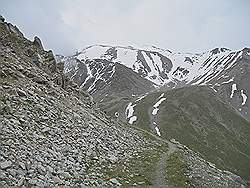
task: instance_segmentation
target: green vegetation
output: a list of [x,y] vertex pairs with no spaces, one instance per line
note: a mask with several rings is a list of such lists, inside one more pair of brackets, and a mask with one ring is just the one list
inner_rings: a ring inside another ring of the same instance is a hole
[[141,100],[139,104],[134,108],[135,112],[136,113],[133,113],[138,115],[138,120],[136,121],[136,125],[138,125],[144,129],[149,130],[151,130],[149,126],[150,122],[150,120],[149,113],[152,113],[147,111],[149,110],[149,107],[151,107],[155,104],[156,100],[160,95],[160,93],[152,93],[145,98]]
[[[214,163],[219,168],[231,171],[247,179],[250,179],[249,174],[250,168],[250,148],[249,144],[250,138],[250,123],[236,113],[234,109],[224,101],[215,95],[212,91],[205,87],[186,87],[165,92],[166,101],[162,102],[155,121],[159,125],[161,133],[163,139],[169,139],[174,138],[197,152],[201,153],[205,159]],[[135,125],[145,130],[149,130],[150,117],[151,111],[149,111],[155,103],[162,92],[150,94],[138,103],[134,113],[137,117]]]
[[172,182],[173,182],[174,185],[178,187],[185,188],[190,187],[188,184],[188,180],[185,175],[186,169],[187,171],[187,166],[185,162],[183,160],[180,152],[175,152],[171,154],[170,155],[166,162],[166,179]]
[[149,148],[143,151],[136,153],[136,151],[132,157],[132,158],[125,159],[125,160],[115,164],[105,169],[104,173],[105,175],[105,179],[110,180],[108,179],[115,178],[125,187],[136,185],[149,186],[153,184],[153,180],[156,169],[156,164],[160,159],[161,154],[166,150],[166,146],[160,146],[156,147]]

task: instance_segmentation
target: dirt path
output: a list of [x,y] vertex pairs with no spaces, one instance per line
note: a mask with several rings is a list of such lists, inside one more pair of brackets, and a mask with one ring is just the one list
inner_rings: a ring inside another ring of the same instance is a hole
[[165,176],[166,172],[165,173],[166,167],[166,162],[170,155],[176,151],[177,150],[176,145],[170,142],[168,142],[169,150],[166,152],[162,153],[161,157],[156,166],[155,175],[152,188],[153,187],[158,188],[174,188],[174,187],[171,183],[167,181]]
[[[168,145],[168,151],[165,152],[161,154],[159,161],[156,164],[153,180],[153,185],[149,187],[156,188],[173,188],[176,186],[174,186],[169,182],[167,181],[165,176],[166,172],[165,173],[166,167],[166,162],[172,153],[173,153],[178,150],[177,145],[165,139],[163,139],[159,136],[154,133],[153,133],[137,127],[133,127],[136,129],[146,133],[150,135],[155,138],[155,139],[165,143]],[[153,122],[154,119],[151,115],[150,122]],[[152,111],[150,110],[147,112],[150,113]]]

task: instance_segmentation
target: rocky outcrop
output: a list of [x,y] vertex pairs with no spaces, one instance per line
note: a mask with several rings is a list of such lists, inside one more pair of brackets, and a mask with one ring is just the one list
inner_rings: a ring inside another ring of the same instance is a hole
[[5,19],[1,14],[0,17],[0,23],[4,23]]
[[20,31],[17,27],[10,23],[5,22],[5,18],[4,17],[0,15],[0,23],[4,25],[5,29],[10,33],[13,33],[18,36],[23,37],[23,33],[21,32]]
[[39,39],[36,35],[34,38],[34,42],[33,42],[35,46],[42,50],[44,50],[42,43],[40,39],[40,37]]

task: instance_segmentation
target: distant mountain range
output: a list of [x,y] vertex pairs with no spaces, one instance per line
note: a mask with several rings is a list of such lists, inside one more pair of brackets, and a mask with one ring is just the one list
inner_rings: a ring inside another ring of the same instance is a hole
[[[245,48],[238,51],[232,51],[226,48],[216,48],[210,51],[197,54],[185,53],[175,53],[168,50],[161,49],[153,46],[141,48],[101,45],[95,45],[84,48],[81,52],[69,57],[57,56],[57,61],[64,62],[65,66],[64,72],[70,76],[77,84],[98,98],[100,94],[108,94],[115,93],[120,96],[120,91],[127,94],[122,96],[129,96],[136,95],[148,92],[157,88],[164,87],[166,90],[191,85],[201,85],[210,87],[217,93],[235,107],[240,114],[250,121],[250,100],[247,99],[250,93],[250,70],[249,66],[250,62],[250,48]],[[122,75],[119,73],[125,71]]]

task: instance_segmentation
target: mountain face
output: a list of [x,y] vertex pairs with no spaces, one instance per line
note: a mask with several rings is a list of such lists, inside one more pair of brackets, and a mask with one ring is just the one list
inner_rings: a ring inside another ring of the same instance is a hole
[[200,153],[207,159],[213,162],[221,168],[228,169],[248,179],[249,179],[250,165],[250,148],[249,144],[250,140],[250,123],[241,116],[237,112],[226,100],[222,100],[211,88],[204,86],[191,86],[165,91],[156,91],[138,98],[128,104],[125,111],[128,122],[147,130],[152,130],[162,138],[171,139],[175,139],[186,145],[196,151]]
[[[108,78],[109,83],[116,82],[112,77],[116,71],[114,66],[119,65],[122,69],[129,68],[125,77],[130,77],[132,71],[137,74],[137,78],[129,81],[137,90],[129,90],[126,94],[136,95],[152,91],[148,87],[153,86],[156,88],[164,86],[166,90],[176,88],[192,85],[207,85],[224,98],[237,109],[240,114],[250,121],[250,103],[247,99],[250,91],[250,84],[248,84],[250,73],[250,49],[248,48],[238,51],[234,51],[224,48],[216,48],[208,52],[198,54],[184,53],[174,53],[168,50],[164,50],[156,47],[148,47],[140,48],[116,46],[98,45],[94,45],[86,48],[70,57],[58,57],[56,61],[65,63],[65,73],[70,75],[73,80],[77,80],[78,85],[93,94],[101,89],[94,89],[94,87]],[[136,86],[137,80],[145,86],[145,89],[142,85]],[[96,70],[92,70],[94,64]],[[107,63],[97,63],[105,61]],[[138,79],[139,75],[142,79]]]
[[[202,156],[183,145],[173,140],[171,142],[160,138],[154,134],[137,127],[129,126],[111,119],[95,107],[92,97],[77,86],[82,80],[74,82],[62,72],[69,66],[64,67],[63,63],[56,63],[52,51],[45,51],[39,38],[35,37],[34,41],[27,40],[21,32],[12,24],[5,22],[4,18],[0,15],[0,187],[115,187],[147,186],[160,187],[244,187],[246,184],[242,178],[228,171],[217,169],[214,164],[204,160]],[[102,65],[109,70],[111,76],[106,78],[103,83],[111,77],[123,74],[131,73],[131,78],[123,78],[124,82],[133,81],[138,77],[121,65]],[[120,93],[127,95],[124,88],[132,86],[128,82]],[[145,81],[150,89],[152,85],[150,81]],[[118,75],[111,71],[115,69],[120,71]],[[91,68],[93,75],[95,70],[101,70],[96,68]],[[102,86],[94,87],[97,91]],[[136,87],[143,84],[134,83]],[[99,66],[93,62],[93,67]],[[144,88],[139,88],[141,93]],[[102,63],[106,61],[98,60]]]
[[[249,146],[250,120],[250,103],[248,99],[250,88],[250,48],[245,48],[236,52],[225,48],[216,48],[210,51],[198,54],[184,53],[176,53],[155,47],[147,47],[141,48],[100,45],[94,45],[86,48],[70,57],[58,57],[57,62],[65,64],[64,72],[82,88],[90,92],[97,102],[99,107],[109,115],[117,118],[117,119],[153,132],[164,139],[175,139],[202,154],[204,158],[213,162],[220,168],[231,170],[249,180],[249,167],[250,150]],[[121,81],[124,77],[126,84],[131,86],[127,92],[122,92],[123,85]],[[80,67],[91,67],[91,64],[95,64],[96,69],[84,68]],[[102,87],[97,87],[99,82],[103,82]],[[121,67],[119,72],[116,65]],[[106,77],[109,81],[104,82]],[[110,85],[115,85],[110,89]]]

